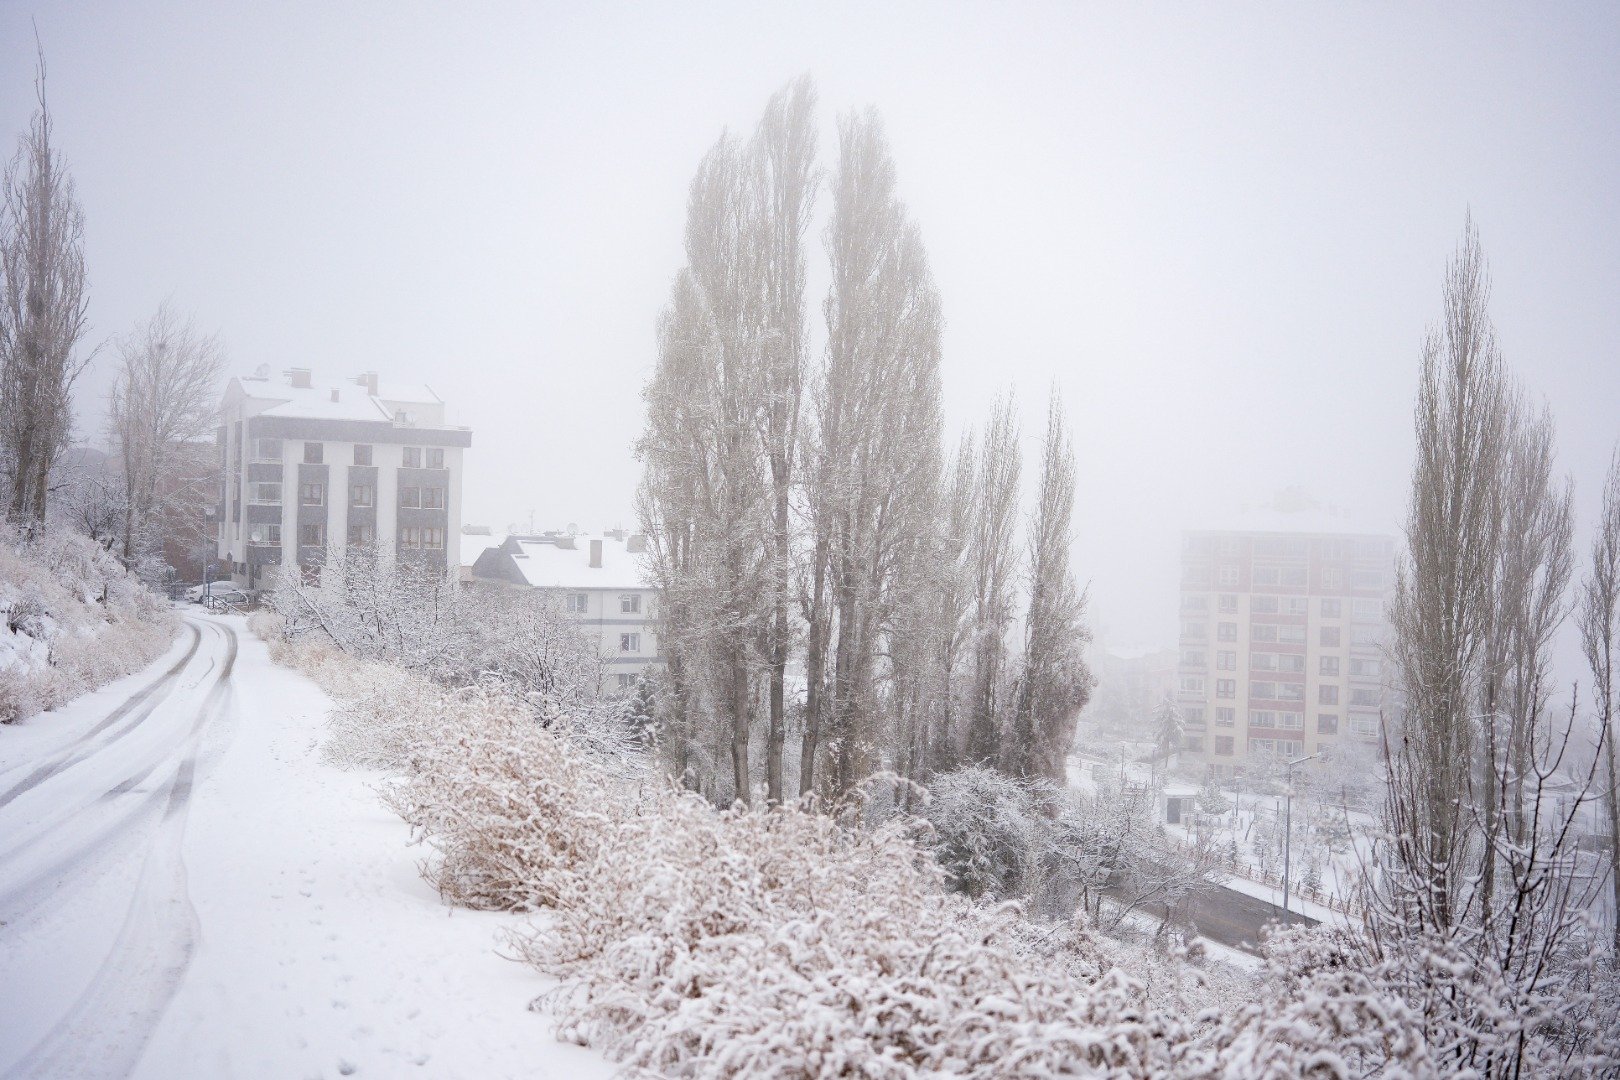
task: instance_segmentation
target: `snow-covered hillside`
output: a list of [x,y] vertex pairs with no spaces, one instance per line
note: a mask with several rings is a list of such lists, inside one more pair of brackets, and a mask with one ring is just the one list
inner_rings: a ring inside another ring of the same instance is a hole
[[59,530],[26,544],[9,535],[0,539],[0,722],[11,722],[59,706],[118,677],[140,669],[166,649],[178,630],[178,620],[166,602],[125,571],[118,560],[94,541]]

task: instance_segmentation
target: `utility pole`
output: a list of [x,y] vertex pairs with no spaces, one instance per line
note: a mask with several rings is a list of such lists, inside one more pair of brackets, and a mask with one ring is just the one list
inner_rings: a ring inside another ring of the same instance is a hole
[[1283,894],[1284,926],[1290,925],[1291,917],[1289,899],[1291,864],[1291,808],[1293,791],[1292,770],[1294,766],[1313,759],[1319,756],[1320,752],[1287,762],[1285,768],[1285,858],[1283,880]]

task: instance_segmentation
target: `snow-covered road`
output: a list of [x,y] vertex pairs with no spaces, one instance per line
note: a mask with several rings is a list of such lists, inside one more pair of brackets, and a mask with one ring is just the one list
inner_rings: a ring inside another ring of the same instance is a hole
[[613,1070],[593,1053],[554,1042],[548,1018],[525,1007],[546,985],[526,969],[495,955],[497,929],[515,924],[510,916],[449,910],[418,878],[404,825],[381,809],[371,785],[379,778],[335,770],[318,762],[319,729],[331,702],[309,680],[273,664],[239,618],[189,614],[177,643],[152,667],[26,724],[0,730],[0,1077],[312,1077],[350,1075],[446,1077],[609,1076]]

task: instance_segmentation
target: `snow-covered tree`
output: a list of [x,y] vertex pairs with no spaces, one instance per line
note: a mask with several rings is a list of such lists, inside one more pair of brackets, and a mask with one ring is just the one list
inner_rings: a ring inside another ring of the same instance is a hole
[[1018,559],[1014,541],[1021,463],[1011,397],[998,401],[982,435],[974,471],[973,508],[967,555],[972,583],[972,603],[968,634],[972,668],[965,757],[968,762],[998,762],[1001,753],[1002,728],[1005,717],[1008,650],[1006,636],[1014,617],[1014,580]]
[[1617,710],[1620,706],[1620,449],[1612,457],[1602,497],[1601,510],[1592,541],[1591,567],[1582,584],[1577,617],[1583,648],[1593,679],[1593,698],[1604,778],[1603,799],[1611,858],[1609,877],[1614,901],[1614,949],[1620,955],[1620,771],[1616,767]]
[[1015,776],[1037,776],[1059,785],[1065,782],[1067,756],[1072,747],[1077,720],[1089,697],[1093,681],[1083,655],[1090,635],[1082,620],[1085,598],[1076,584],[1069,563],[1075,483],[1074,453],[1064,428],[1060,396],[1054,391],[1050,399],[1037,505],[1030,519],[1028,608],[1024,623],[1024,647],[1012,717],[1002,753],[1003,766]]
[[93,356],[76,351],[87,326],[88,303],[83,245],[83,216],[72,179],[53,140],[54,124],[46,98],[45,63],[41,53],[35,79],[37,108],[0,180],[0,477],[7,518],[20,527],[31,530],[45,524],[51,471],[72,433],[72,387]]

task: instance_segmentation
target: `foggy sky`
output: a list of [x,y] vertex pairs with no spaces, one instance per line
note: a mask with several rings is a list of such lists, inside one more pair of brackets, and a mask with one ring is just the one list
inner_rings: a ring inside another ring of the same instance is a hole
[[[1111,642],[1174,645],[1178,534],[1293,484],[1356,512],[1365,530],[1398,532],[1410,459],[1411,404],[1424,328],[1439,316],[1442,271],[1471,205],[1495,276],[1493,311],[1508,362],[1557,413],[1562,465],[1576,475],[1583,550],[1612,441],[1620,434],[1620,7],[935,4],[693,5],[62,3],[0,1],[0,128],[8,155],[32,108],[32,15],[47,51],[52,109],[86,214],[93,343],[124,333],[166,298],[225,336],[233,373],[297,365],[344,377],[368,369],[433,385],[475,435],[466,473],[466,520],[602,527],[631,522],[642,385],[652,368],[655,321],[679,264],[687,181],[722,128],[748,132],[777,86],[806,70],[820,86],[823,166],[833,168],[835,114],[872,104],[885,116],[904,198],[922,229],[946,312],[943,381],[950,440],[1016,385],[1031,478],[1048,386],[1061,385],[1075,431],[1080,475],[1076,571],[1092,581],[1092,616]],[[109,349],[82,384],[81,428],[97,435],[113,362]],[[820,289],[809,298],[820,349]]]

